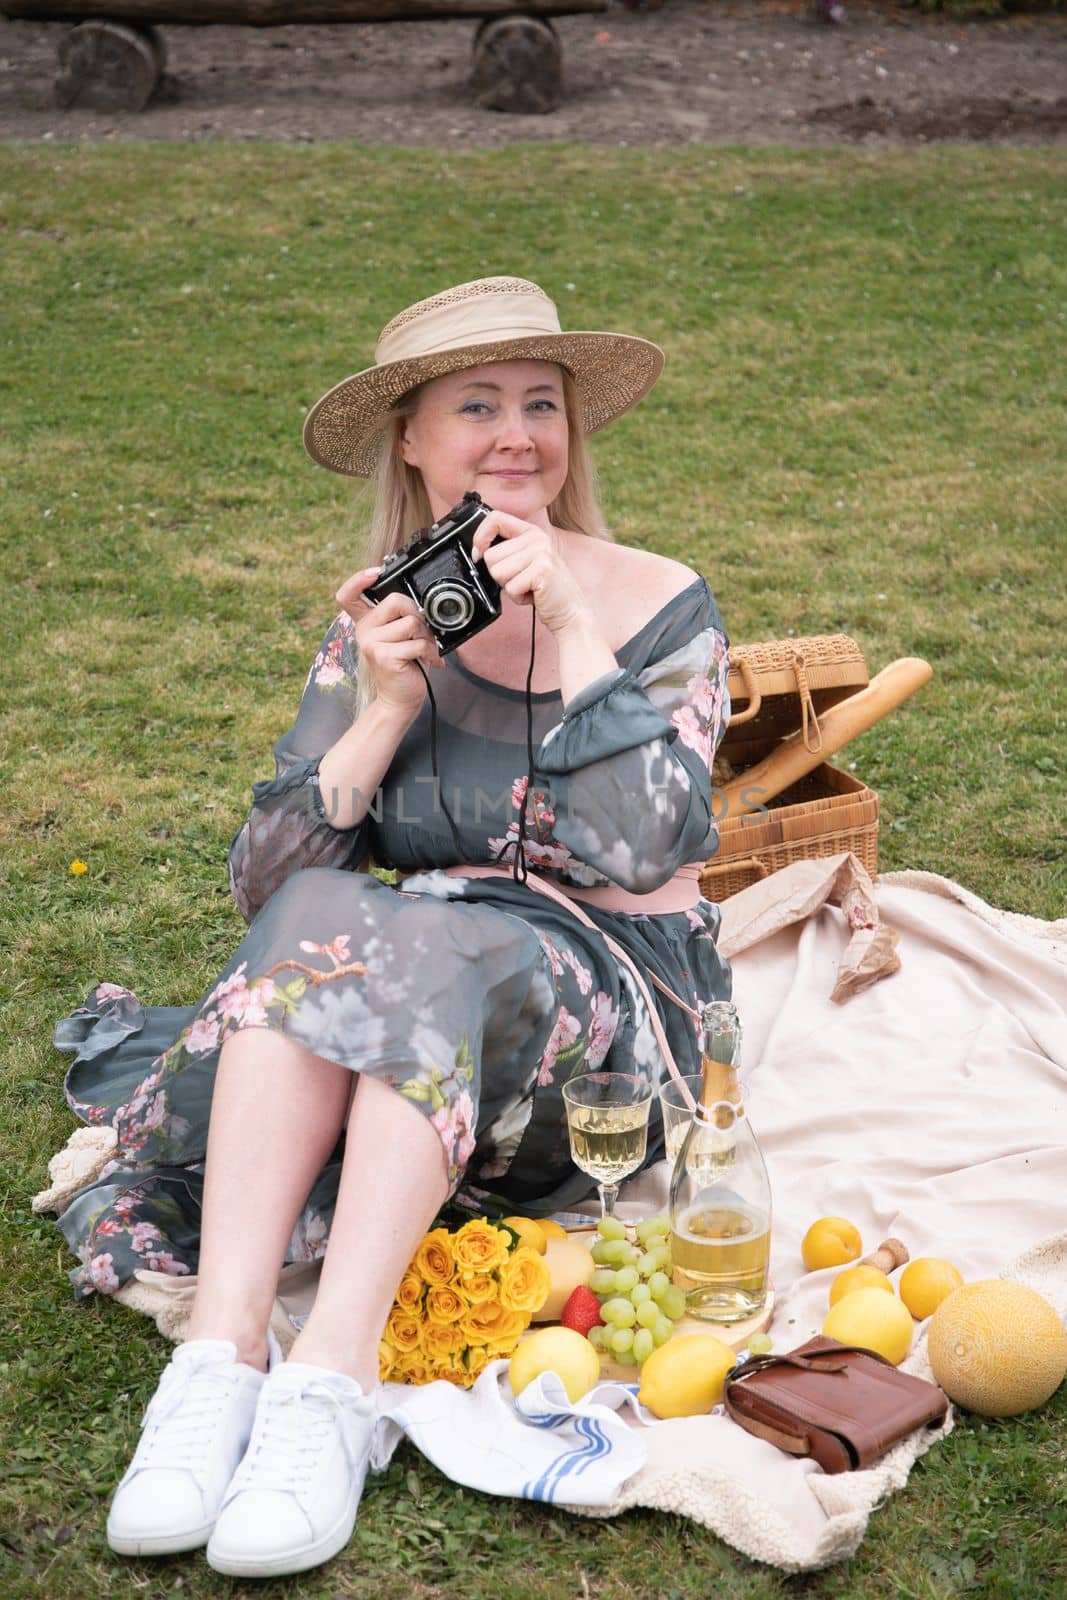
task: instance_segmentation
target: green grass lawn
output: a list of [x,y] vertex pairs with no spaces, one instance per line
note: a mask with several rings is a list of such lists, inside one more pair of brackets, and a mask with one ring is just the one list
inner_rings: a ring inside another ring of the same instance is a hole
[[[1060,152],[1003,148],[878,153],[543,148],[441,155],[350,146],[125,146],[0,148],[3,633],[0,844],[6,969],[2,1133],[7,1273],[1,1375],[0,1591],[7,1597],[257,1593],[211,1575],[199,1557],[132,1565],[110,1557],[102,1517],[164,1353],[155,1329],[106,1302],[73,1305],[59,1235],[27,1206],[70,1127],[50,1028],[99,979],[128,982],[150,1003],[185,1003],[207,987],[242,931],[225,885],[225,850],[293,708],[339,582],[360,564],[360,513],[343,481],[310,466],[299,443],[302,412],[334,381],[368,363],[378,329],[399,306],[461,279],[507,271],[538,278],[559,302],[565,325],[631,329],[665,345],[667,372],[649,401],[594,441],[610,521],[621,540],[660,548],[707,573],[735,640],[842,630],[859,639],[872,670],[903,654],[928,656],[934,683],[842,756],[882,794],[881,865],[942,871],[1002,906],[1047,917],[1063,909],[1062,804],[1064,161]],[[963,1421],[878,1514],[856,1560],[820,1576],[790,1579],[747,1562],[695,1525],[646,1513],[604,1525],[456,1490],[407,1449],[369,1490],[352,1547],[333,1566],[271,1591],[309,1597],[678,1597],[1050,1595],[1065,1588],[1065,1392],[1039,1414],[1013,1422]]]

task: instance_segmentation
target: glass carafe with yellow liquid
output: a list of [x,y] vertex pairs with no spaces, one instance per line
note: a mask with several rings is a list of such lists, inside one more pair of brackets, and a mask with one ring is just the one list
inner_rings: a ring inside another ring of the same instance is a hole
[[703,1320],[724,1324],[742,1321],[760,1312],[766,1300],[770,1246],[771,1197],[766,1165],[745,1111],[739,1075],[741,1028],[736,1008],[728,1001],[707,1004],[702,1013],[703,1062],[701,1095],[675,1163],[670,1190],[671,1242],[674,1284],[686,1293],[686,1314]]

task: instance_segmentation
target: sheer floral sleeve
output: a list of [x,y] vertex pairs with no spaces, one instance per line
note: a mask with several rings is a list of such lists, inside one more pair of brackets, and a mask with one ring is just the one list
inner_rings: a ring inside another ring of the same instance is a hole
[[682,863],[704,860],[715,851],[716,831],[711,810],[712,762],[729,717],[727,641],[709,593],[709,610],[693,635],[636,674],[622,669],[592,684],[568,706],[562,721],[544,738],[536,768],[551,777],[556,837],[592,869],[632,892],[649,893],[667,881]]
[[345,831],[334,828],[325,816],[318,784],[318,766],[322,757],[350,727],[355,715],[357,654],[352,620],[344,613],[331,626],[310,669],[294,726],[274,744],[275,777],[253,785],[253,807],[229,850],[230,889],[242,915],[249,923],[289,874],[305,866],[357,867],[368,851],[367,822]]

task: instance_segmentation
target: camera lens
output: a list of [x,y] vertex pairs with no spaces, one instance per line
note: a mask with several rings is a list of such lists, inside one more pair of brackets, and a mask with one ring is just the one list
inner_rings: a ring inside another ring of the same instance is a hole
[[453,631],[467,625],[474,615],[475,605],[473,596],[456,582],[440,581],[429,588],[423,598],[423,611],[429,625],[442,631]]

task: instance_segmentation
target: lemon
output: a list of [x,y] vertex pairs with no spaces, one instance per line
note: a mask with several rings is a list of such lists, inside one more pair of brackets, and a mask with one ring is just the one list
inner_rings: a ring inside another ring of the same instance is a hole
[[513,1394],[519,1395],[530,1382],[545,1372],[555,1372],[561,1379],[572,1403],[576,1402],[598,1382],[600,1377],[599,1355],[587,1339],[572,1329],[555,1326],[540,1329],[524,1336],[514,1351],[509,1364],[509,1378]]
[[843,1296],[830,1311],[822,1327],[823,1334],[847,1345],[856,1345],[876,1352],[894,1365],[899,1365],[907,1355],[911,1345],[913,1326],[911,1314],[894,1294],[886,1294],[881,1288],[863,1288]]
[[553,1239],[566,1239],[569,1235],[564,1227],[552,1219],[548,1218],[538,1218],[536,1222],[545,1239],[546,1243]]
[[1067,1334],[1054,1308],[1037,1292],[1012,1280],[984,1280],[955,1289],[934,1312],[928,1329],[927,1348],[935,1379],[954,1403],[985,1416],[1012,1416],[1044,1404],[1059,1386],[1067,1369]]
[[858,1258],[862,1249],[861,1235],[855,1225],[846,1219],[835,1216],[827,1216],[817,1220],[808,1230],[803,1239],[801,1249],[803,1261],[807,1270],[811,1271],[833,1266],[842,1266]]
[[933,1314],[944,1299],[964,1282],[962,1275],[951,1263],[940,1258],[917,1258],[906,1267],[899,1281],[900,1297],[916,1320],[921,1320]]
[[700,1333],[672,1338],[651,1353],[641,1368],[639,1398],[659,1419],[705,1414],[722,1399],[725,1378],[736,1362],[735,1352],[715,1335]]
[[843,1297],[860,1289],[873,1288],[894,1293],[893,1287],[887,1275],[878,1268],[865,1264],[860,1264],[846,1269],[834,1278],[829,1291],[829,1303],[832,1308]]
[[544,1255],[547,1244],[547,1237],[536,1220],[515,1215],[502,1218],[502,1223],[518,1235],[520,1244],[529,1246],[539,1254]]

